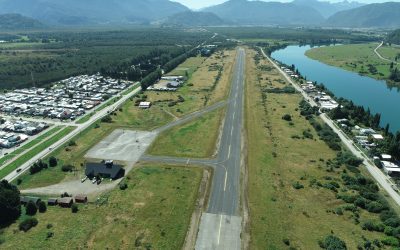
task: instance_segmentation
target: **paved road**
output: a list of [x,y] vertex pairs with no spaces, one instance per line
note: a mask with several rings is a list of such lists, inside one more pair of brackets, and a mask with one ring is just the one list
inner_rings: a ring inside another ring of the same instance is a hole
[[378,52],[379,48],[381,48],[384,44],[383,40],[374,50],[375,54],[381,59],[385,61],[390,62],[396,64],[398,64],[398,62],[393,61],[384,57]]
[[[379,185],[381,188],[385,189],[392,199],[400,206],[400,195],[392,187],[393,184],[388,176],[386,175],[373,164],[367,155],[365,155],[343,131],[335,125],[335,123],[325,114],[321,114],[320,116],[322,120],[334,130],[338,135],[342,141],[346,146],[355,156],[360,158],[364,160],[364,164],[369,172]],[[318,105],[308,96],[306,92],[301,89],[288,75],[284,73],[276,63],[267,56],[261,48],[260,48],[263,54],[279,71],[303,96],[313,107]]]
[[141,91],[141,87],[138,87],[128,94],[124,96],[119,100],[115,103],[107,107],[93,115],[88,121],[82,124],[76,125],[76,129],[63,138],[52,145],[47,149],[43,150],[43,151],[36,155],[30,160],[18,168],[22,170],[18,174],[15,170],[3,179],[10,181],[12,181],[28,170],[31,165],[35,162],[45,157],[64,144],[83,131],[98,120],[117,109],[121,105],[130,98],[135,95]]

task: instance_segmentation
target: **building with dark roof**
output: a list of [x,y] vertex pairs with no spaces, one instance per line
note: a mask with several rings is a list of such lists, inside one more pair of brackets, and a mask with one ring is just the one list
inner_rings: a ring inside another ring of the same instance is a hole
[[87,203],[88,201],[88,199],[86,195],[76,195],[75,198],[75,202],[78,203]]
[[71,197],[62,197],[64,198],[59,198],[58,201],[59,206],[64,207],[71,207],[73,203],[73,198]]
[[56,198],[49,198],[48,201],[48,205],[50,206],[54,206],[58,205],[58,199]]
[[117,179],[122,178],[125,174],[125,169],[121,168],[123,167],[119,165],[100,163],[88,163],[86,164],[85,175],[90,178],[97,177],[95,176],[100,176],[104,178],[109,178],[114,180]]

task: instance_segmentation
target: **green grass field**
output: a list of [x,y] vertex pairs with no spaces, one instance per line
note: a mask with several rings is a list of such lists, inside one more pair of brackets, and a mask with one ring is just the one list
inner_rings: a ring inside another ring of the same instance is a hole
[[[70,209],[65,209],[58,207],[49,207],[47,213],[35,215],[40,223],[26,234],[18,230],[18,222],[3,231],[2,238],[6,241],[1,245],[1,249],[80,249],[84,248],[97,249],[167,249],[173,250],[182,248],[193,210],[203,171],[202,169],[149,164],[139,166],[126,177],[125,181],[128,185],[127,189],[123,191],[118,188],[101,196],[105,204],[97,205],[93,201],[88,205],[79,205],[79,213],[73,214]],[[51,238],[46,237],[50,231],[54,234]]]
[[169,71],[168,75],[177,76],[188,76],[190,77],[198,68],[205,60],[206,58],[198,56],[197,57],[193,57],[189,58],[183,63],[181,64],[176,68],[170,72]]
[[148,151],[151,155],[171,156],[180,157],[203,158],[210,158],[215,153],[217,141],[220,132],[219,128],[223,119],[225,109],[220,109],[188,123],[171,129],[162,133],[151,146]]
[[23,164],[27,162],[33,157],[44,150],[52,145],[71,132],[76,128],[74,127],[67,127],[62,130],[53,136],[38,145],[30,150],[19,157],[17,159],[6,166],[0,171],[0,179],[4,178],[6,176]]
[[[323,186],[333,180],[340,185],[340,191],[344,193],[347,189],[340,176],[346,169],[341,168],[330,171],[326,166],[328,161],[336,157],[336,153],[320,140],[310,123],[301,115],[298,109],[302,97],[298,94],[278,94],[266,93],[263,98],[262,91],[267,87],[276,87],[281,88],[285,86],[276,70],[260,70],[256,68],[253,58],[255,52],[248,50],[247,57],[246,115],[247,151],[249,209],[250,217],[248,234],[250,235],[250,249],[290,249],[319,249],[318,241],[323,239],[327,236],[333,234],[346,242],[347,249],[357,249],[358,245],[363,245],[366,239],[371,241],[375,239],[381,240],[386,237],[384,233],[364,230],[360,227],[366,220],[378,220],[379,215],[362,209],[358,210],[359,224],[354,221],[354,215],[351,211],[335,212],[347,204],[343,201],[336,198],[336,193]],[[289,114],[293,117],[291,123],[282,119],[285,114]],[[305,130],[312,135],[313,139],[308,139],[304,137]],[[315,187],[310,184],[315,181],[320,182],[321,187]],[[364,176],[369,176],[361,166],[359,169]],[[271,66],[265,60],[261,60],[262,65]],[[303,186],[295,188],[297,183]]]
[[[364,75],[377,79],[388,79],[390,74],[390,63],[381,59],[374,53],[374,49],[379,45],[375,43],[371,43],[369,44],[361,44],[343,45],[324,47],[314,48],[306,52],[306,55],[311,58],[317,60],[326,64],[338,67]],[[378,50],[383,56],[392,55],[396,55],[400,53],[400,49],[395,47],[384,47]]]

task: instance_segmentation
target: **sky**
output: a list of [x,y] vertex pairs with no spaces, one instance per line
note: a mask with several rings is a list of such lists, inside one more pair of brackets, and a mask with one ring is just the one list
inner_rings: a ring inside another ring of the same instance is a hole
[[[192,9],[198,9],[203,8],[208,6],[213,5],[219,4],[224,2],[228,0],[171,0],[173,1],[181,3],[187,6]],[[375,3],[393,1],[400,1],[398,0],[358,0],[358,2],[367,3]],[[276,0],[274,1],[287,2],[291,2],[291,0]],[[331,0],[331,2],[339,2],[342,0]],[[323,0],[326,1],[328,0]]]

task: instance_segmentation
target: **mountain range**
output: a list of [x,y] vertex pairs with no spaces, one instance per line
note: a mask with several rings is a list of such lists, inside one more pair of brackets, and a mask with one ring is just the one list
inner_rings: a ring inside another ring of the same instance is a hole
[[375,4],[371,4],[367,5],[357,8],[339,12],[328,18],[325,24],[326,26],[339,27],[362,28],[396,28],[400,27],[400,3],[396,2],[386,2],[388,3]]
[[260,25],[303,26],[351,27],[360,28],[370,27],[387,28],[400,27],[400,3],[388,2],[389,3],[364,5],[360,3],[344,1],[337,3],[315,0],[295,0],[289,3],[240,0],[230,0],[224,3],[206,8],[199,12],[194,12],[182,4],[168,0],[29,0],[0,0],[0,14],[16,13],[24,16],[3,16],[3,22],[11,23],[16,18],[22,21],[16,23],[16,27],[26,28],[23,20],[28,18],[37,20],[35,26],[40,22],[49,26],[74,26],[97,25],[135,24],[157,24],[177,26],[208,26],[231,25]]

